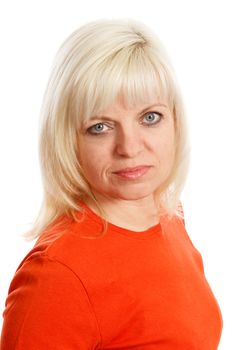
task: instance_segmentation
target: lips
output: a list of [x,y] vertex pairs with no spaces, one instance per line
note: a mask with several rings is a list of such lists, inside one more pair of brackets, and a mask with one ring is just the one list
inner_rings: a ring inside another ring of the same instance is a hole
[[119,171],[114,172],[114,174],[122,178],[129,179],[133,179],[131,180],[137,179],[141,177],[147,173],[151,167],[152,166],[143,165],[141,166],[140,166],[129,168],[120,169]]

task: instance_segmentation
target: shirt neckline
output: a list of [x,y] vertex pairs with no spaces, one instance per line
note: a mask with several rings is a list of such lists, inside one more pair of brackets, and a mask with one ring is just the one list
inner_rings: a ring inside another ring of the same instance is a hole
[[[109,233],[110,232],[114,232],[118,234],[124,235],[135,239],[144,239],[157,235],[162,232],[161,222],[151,227],[146,230],[140,231],[135,231],[115,225],[110,222],[107,221],[107,225]],[[84,214],[86,214],[88,218],[95,221],[98,225],[102,225],[103,227],[103,219],[90,208],[86,203],[82,202],[81,204],[84,210]]]

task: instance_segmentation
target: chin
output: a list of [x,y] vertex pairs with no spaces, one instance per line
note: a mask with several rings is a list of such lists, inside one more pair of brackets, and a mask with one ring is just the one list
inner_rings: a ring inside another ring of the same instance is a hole
[[152,190],[146,191],[132,191],[126,190],[124,191],[115,192],[113,193],[108,195],[108,196],[116,199],[129,200],[138,200],[146,198],[153,197],[155,191],[150,191]]

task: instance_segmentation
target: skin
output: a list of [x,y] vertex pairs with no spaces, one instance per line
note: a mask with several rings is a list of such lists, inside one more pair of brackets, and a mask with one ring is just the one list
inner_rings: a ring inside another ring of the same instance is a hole
[[[169,177],[174,160],[174,142],[175,136],[174,117],[166,101],[152,101],[152,103],[140,104],[134,107],[125,106],[119,99],[100,115],[92,117],[81,126],[79,138],[79,160],[87,180],[96,198],[104,210],[108,221],[116,225],[135,231],[143,231],[159,222],[158,212],[154,199],[154,191]],[[94,204],[87,197],[86,201],[93,211],[97,211]]]

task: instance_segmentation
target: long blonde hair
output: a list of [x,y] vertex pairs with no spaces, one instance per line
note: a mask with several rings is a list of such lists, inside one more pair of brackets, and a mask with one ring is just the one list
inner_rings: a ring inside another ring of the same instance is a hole
[[44,196],[41,209],[31,231],[25,235],[29,238],[37,238],[46,227],[63,214],[71,215],[75,212],[80,210],[79,200],[88,195],[95,200],[90,187],[83,174],[78,158],[78,129],[81,122],[111,105],[119,95],[124,96],[128,103],[135,104],[154,97],[165,97],[173,110],[175,121],[176,146],[174,166],[167,180],[156,191],[155,195],[161,211],[172,214],[177,210],[177,206],[187,173],[189,158],[189,152],[185,114],[182,100],[176,80],[175,75],[164,48],[154,33],[141,23],[130,20],[101,20],[86,24],[69,36],[58,51],[44,97],[41,111],[40,154]]

